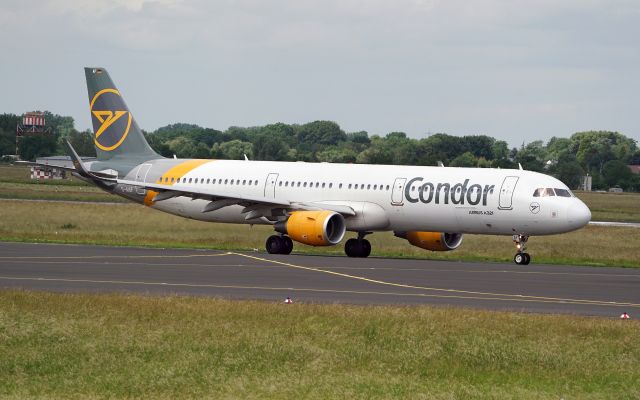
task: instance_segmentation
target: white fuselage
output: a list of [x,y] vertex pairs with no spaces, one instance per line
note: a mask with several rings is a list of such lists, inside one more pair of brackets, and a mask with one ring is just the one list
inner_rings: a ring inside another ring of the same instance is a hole
[[[289,162],[212,160],[190,170],[180,177],[180,182],[170,183],[177,189],[209,190],[217,195],[242,195],[256,198],[285,200],[294,203],[320,203],[351,207],[357,215],[345,217],[347,229],[353,231],[428,231],[508,235],[544,235],[572,231],[585,225],[590,219],[590,211],[581,201],[569,192],[568,196],[533,196],[537,188],[569,189],[555,178],[539,173],[524,170],[345,164]],[[243,206],[233,205],[209,212],[202,212],[210,200],[178,197],[153,203],[152,208],[198,220],[231,223],[263,223],[255,220],[246,221]],[[157,181],[167,169],[162,160],[155,160],[135,168],[130,174],[130,179],[150,183]]]

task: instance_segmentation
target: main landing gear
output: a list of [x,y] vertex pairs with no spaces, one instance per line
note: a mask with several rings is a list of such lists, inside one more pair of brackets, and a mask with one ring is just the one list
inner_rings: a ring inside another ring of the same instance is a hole
[[371,252],[371,245],[369,241],[364,238],[367,232],[358,232],[358,239],[352,238],[346,241],[345,246],[345,252],[348,257],[365,258],[369,256]]
[[513,235],[513,241],[516,246],[517,252],[514,257],[514,262],[519,265],[528,265],[531,260],[531,256],[525,251],[527,242],[529,237],[524,235]]
[[291,238],[287,236],[273,235],[267,239],[266,244],[266,249],[269,254],[283,254],[287,255],[291,253],[293,248],[293,242]]

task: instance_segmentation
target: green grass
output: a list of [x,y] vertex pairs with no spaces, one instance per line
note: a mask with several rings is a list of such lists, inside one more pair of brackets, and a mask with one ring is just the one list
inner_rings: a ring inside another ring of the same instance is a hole
[[125,203],[127,200],[119,196],[108,193],[96,187],[85,185],[59,185],[47,180],[47,183],[22,183],[0,182],[0,199],[48,200],[67,201],[108,202],[114,202]]
[[640,347],[638,322],[568,316],[537,315],[447,308],[297,304],[291,305],[251,301],[232,301],[191,297],[161,297],[122,295],[61,294],[15,291],[0,291],[0,398],[248,398],[265,399],[298,398],[321,399],[333,398],[508,399],[634,399],[640,398]]
[[597,221],[637,222],[640,222],[640,193],[607,193],[585,192],[577,192],[576,194],[590,209],[592,213],[592,220]]
[[41,185],[68,186],[88,186],[88,184],[82,181],[70,177],[66,179],[58,180],[34,180],[30,178],[30,166],[6,164],[0,164],[0,182],[11,183],[21,183]]
[[[174,216],[134,204],[81,203],[47,202],[25,202],[6,200],[0,202],[0,240],[37,242],[79,243],[136,246],[206,248],[233,250],[263,250],[266,238],[273,233],[272,227],[222,224],[195,221]],[[529,240],[529,250],[536,263],[550,263],[640,267],[640,235],[638,229],[631,228],[589,226],[578,231],[561,235],[533,237]],[[451,252],[430,252],[410,245],[407,241],[395,237],[390,233],[377,233],[368,237],[373,245],[372,256],[385,256],[456,260],[500,261],[510,262],[515,250],[510,237],[500,236],[466,235],[460,248]],[[343,255],[343,246],[316,248],[296,243],[294,252]]]

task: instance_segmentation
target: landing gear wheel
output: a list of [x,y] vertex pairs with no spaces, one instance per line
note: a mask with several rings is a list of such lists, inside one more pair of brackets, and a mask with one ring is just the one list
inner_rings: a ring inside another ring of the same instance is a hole
[[345,252],[348,257],[359,257],[359,251],[358,253],[359,248],[357,239],[348,239],[345,244]]
[[522,253],[517,253],[514,257],[514,262],[519,265],[527,265],[531,262],[531,257],[528,253],[524,252]]
[[287,255],[291,253],[293,249],[293,242],[291,238],[287,236],[283,236],[282,238],[283,246],[282,252],[279,254],[283,254]]
[[345,244],[345,252],[348,257],[361,258],[365,258],[369,256],[371,252],[371,245],[369,241],[365,239],[355,239],[353,238],[348,240]]
[[281,253],[285,246],[285,244],[283,240],[280,236],[274,235],[272,235],[267,239],[266,244],[266,249],[269,254],[281,254]]
[[525,252],[527,243],[529,236],[523,235],[513,235],[513,242],[516,246],[517,252],[514,257],[514,262],[519,265],[527,265],[530,263],[531,259],[530,255]]
[[266,249],[269,254],[291,254],[293,247],[293,241],[288,236],[284,236],[272,235],[267,239],[266,244]]
[[370,254],[372,249],[371,245],[369,241],[365,239],[362,239],[361,242],[361,248],[362,252],[361,257],[364,258],[368,257]]

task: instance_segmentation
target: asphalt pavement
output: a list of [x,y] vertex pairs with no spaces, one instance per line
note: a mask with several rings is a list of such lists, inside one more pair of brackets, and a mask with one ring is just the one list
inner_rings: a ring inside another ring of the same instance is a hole
[[289,295],[296,303],[326,303],[416,305],[422,304],[531,312],[575,314],[616,317],[624,311],[640,318],[640,269],[607,267],[540,265],[519,266],[514,264],[376,258],[353,259],[342,256],[274,255],[255,252],[235,252],[46,244],[0,243],[0,287],[63,292],[119,292],[168,295],[173,294],[208,296],[232,299],[256,299],[281,302]]

